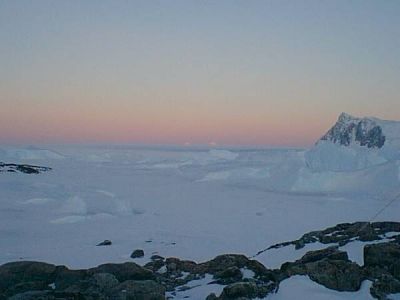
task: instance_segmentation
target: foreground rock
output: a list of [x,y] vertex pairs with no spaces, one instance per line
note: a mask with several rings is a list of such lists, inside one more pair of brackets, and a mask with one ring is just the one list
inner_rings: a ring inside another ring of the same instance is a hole
[[[340,224],[324,230],[311,232],[296,241],[283,243],[273,247],[282,247],[283,244],[296,245],[301,241],[305,244],[314,240],[321,241],[331,240],[349,242],[356,240],[377,238],[380,242],[364,246],[364,267],[349,260],[347,253],[340,250],[338,245],[314,251],[310,251],[294,262],[286,262],[277,270],[268,269],[258,261],[239,254],[228,254],[220,255],[211,260],[201,263],[175,258],[166,258],[154,255],[149,263],[143,266],[130,262],[118,264],[104,264],[94,268],[79,270],[71,270],[66,267],[39,262],[13,262],[0,266],[0,300],[7,299],[21,300],[34,299],[48,300],[53,299],[113,299],[152,300],[165,299],[167,294],[172,299],[180,292],[193,288],[190,281],[206,278],[212,278],[208,283],[223,285],[221,295],[209,294],[207,300],[220,300],[235,299],[239,300],[264,298],[269,294],[278,292],[280,282],[294,275],[308,276],[311,280],[328,288],[339,291],[355,292],[359,290],[364,280],[372,280],[371,294],[374,298],[385,300],[391,294],[400,293],[400,238],[395,233],[400,231],[400,223],[391,222]],[[391,232],[386,238],[386,243],[382,240],[385,234]]]
[[387,299],[386,295],[391,294],[400,293],[400,244],[397,242],[391,242],[387,243],[383,243],[368,245],[364,246],[364,267],[367,275],[373,282],[371,293],[375,298],[382,299]]
[[386,271],[398,279],[400,279],[400,244],[392,242],[394,243],[383,243],[368,245],[364,247],[364,266],[370,269],[374,268],[378,268]]
[[110,292],[114,299],[127,299],[150,300],[164,300],[166,291],[164,287],[156,282],[151,280],[139,281],[128,280],[123,282]]
[[165,299],[165,288],[157,282],[154,273],[134,263],[112,264],[106,264],[93,268],[85,270],[71,270],[63,266],[59,266],[38,262],[15,262],[0,266],[0,299],[36,299],[144,299]]
[[235,299],[245,299],[264,298],[270,293],[274,291],[275,287],[274,285],[267,284],[263,283],[249,282],[239,282],[230,285],[224,288],[222,293],[218,299],[224,300]]
[[[214,280],[213,283],[225,285],[241,282],[243,278],[242,270],[246,269],[254,272],[254,277],[250,279],[245,279],[261,285],[268,284],[271,291],[277,287],[278,277],[274,271],[268,269],[258,261],[252,260],[243,255],[233,254],[224,254],[206,262],[197,264],[196,262],[178,259],[178,258],[157,259],[145,265],[146,268],[150,269],[157,274],[158,280],[166,287],[167,291],[173,292],[177,287],[184,286],[190,281],[204,278],[206,274],[212,275]],[[186,277],[182,275],[187,274]]]
[[339,291],[359,291],[362,282],[365,278],[362,268],[355,263],[348,260],[347,252],[340,251],[335,247],[330,247],[325,249],[315,251],[311,251],[305,254],[302,258],[295,262],[282,264],[281,271],[289,277],[295,275],[308,275],[310,279],[330,289],[333,289]]
[[366,222],[357,222],[353,223],[342,223],[332,227],[323,230],[310,232],[305,234],[297,240],[285,242],[273,245],[257,253],[260,254],[271,249],[277,249],[292,245],[297,249],[301,249],[307,244],[319,242],[323,244],[336,244],[340,246],[343,246],[350,242],[357,240],[365,242],[366,241],[377,241],[382,239],[384,235],[393,232],[398,232],[399,234],[390,237],[390,239],[395,240],[400,238],[400,227],[400,222],[376,222],[372,223]]

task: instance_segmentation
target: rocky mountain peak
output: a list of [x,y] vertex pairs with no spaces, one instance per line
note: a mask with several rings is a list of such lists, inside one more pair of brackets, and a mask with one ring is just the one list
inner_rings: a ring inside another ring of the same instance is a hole
[[339,115],[338,120],[338,122],[347,122],[351,120],[355,120],[359,119],[347,113],[343,112]]
[[377,123],[377,119],[371,118],[357,118],[345,113],[341,113],[336,123],[320,140],[329,141],[344,146],[348,146],[352,144],[356,144],[370,148],[382,148],[385,143],[386,138],[382,130],[381,126]]

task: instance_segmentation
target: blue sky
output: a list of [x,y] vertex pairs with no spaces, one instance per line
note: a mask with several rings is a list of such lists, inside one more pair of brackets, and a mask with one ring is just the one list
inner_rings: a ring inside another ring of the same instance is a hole
[[36,143],[59,142],[89,142],[196,143],[284,145],[307,145],[323,134],[342,110],[359,116],[370,115],[390,119],[400,119],[399,93],[400,89],[400,1],[40,1],[0,1],[0,106],[0,142]]

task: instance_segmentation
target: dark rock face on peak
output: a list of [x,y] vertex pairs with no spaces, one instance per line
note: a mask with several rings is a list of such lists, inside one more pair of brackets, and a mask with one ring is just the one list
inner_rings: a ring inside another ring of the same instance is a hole
[[385,143],[386,138],[385,137],[380,126],[373,119],[365,118],[362,119],[356,118],[344,113],[342,113],[336,123],[320,140],[330,141],[344,146],[349,146],[352,142],[356,142],[361,146],[365,146],[369,148],[382,148]]
[[369,148],[380,148],[384,145],[385,141],[385,137],[382,132],[382,130],[380,126],[375,126],[369,129],[368,128],[368,124],[367,120],[362,120],[357,124],[356,129],[355,136],[355,140],[360,143],[361,146],[366,146]]

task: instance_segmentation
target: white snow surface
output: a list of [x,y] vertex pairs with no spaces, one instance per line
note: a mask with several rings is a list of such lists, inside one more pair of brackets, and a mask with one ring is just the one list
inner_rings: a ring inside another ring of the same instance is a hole
[[190,281],[188,284],[184,285],[191,288],[187,290],[181,291],[177,288],[172,295],[171,291],[166,294],[167,298],[178,299],[184,299],[188,298],[195,299],[205,299],[209,294],[214,293],[218,296],[222,291],[225,285],[214,284],[210,283],[214,280],[212,275],[206,274],[204,278],[197,280]]
[[362,285],[360,290],[356,292],[341,292],[327,289],[320,285],[310,280],[305,276],[294,276],[284,281],[280,285],[279,292],[275,294],[268,295],[265,299],[270,300],[283,300],[296,299],[319,300],[342,300],[346,299],[351,300],[355,299],[370,300],[375,299],[370,295],[369,290],[371,285],[371,281],[364,281]]
[[[359,170],[343,172],[323,171],[316,172],[307,166],[305,156],[306,151],[301,149],[228,149],[150,148],[127,146],[54,146],[38,152],[37,148],[1,148],[0,161],[11,163],[28,163],[51,167],[51,171],[36,175],[0,172],[0,263],[22,260],[35,260],[66,265],[71,268],[88,268],[104,263],[132,261],[130,255],[134,249],[144,249],[145,257],[135,261],[144,265],[154,253],[168,258],[172,256],[202,262],[224,253],[240,253],[250,256],[273,244],[298,238],[306,232],[326,228],[338,223],[370,220],[400,189],[399,161],[391,161]],[[267,299],[293,299],[290,295],[306,293],[308,299],[347,299],[345,294],[330,291],[303,278],[291,278],[281,286],[280,292]],[[297,252],[287,247],[262,254],[256,258],[269,267],[278,267],[283,262],[299,258],[306,251],[320,246],[311,246]],[[400,201],[396,201],[377,217],[375,221],[399,221]],[[203,286],[188,291],[207,295],[211,288],[219,290],[222,286]],[[98,243],[110,239],[113,246],[95,247]]]

